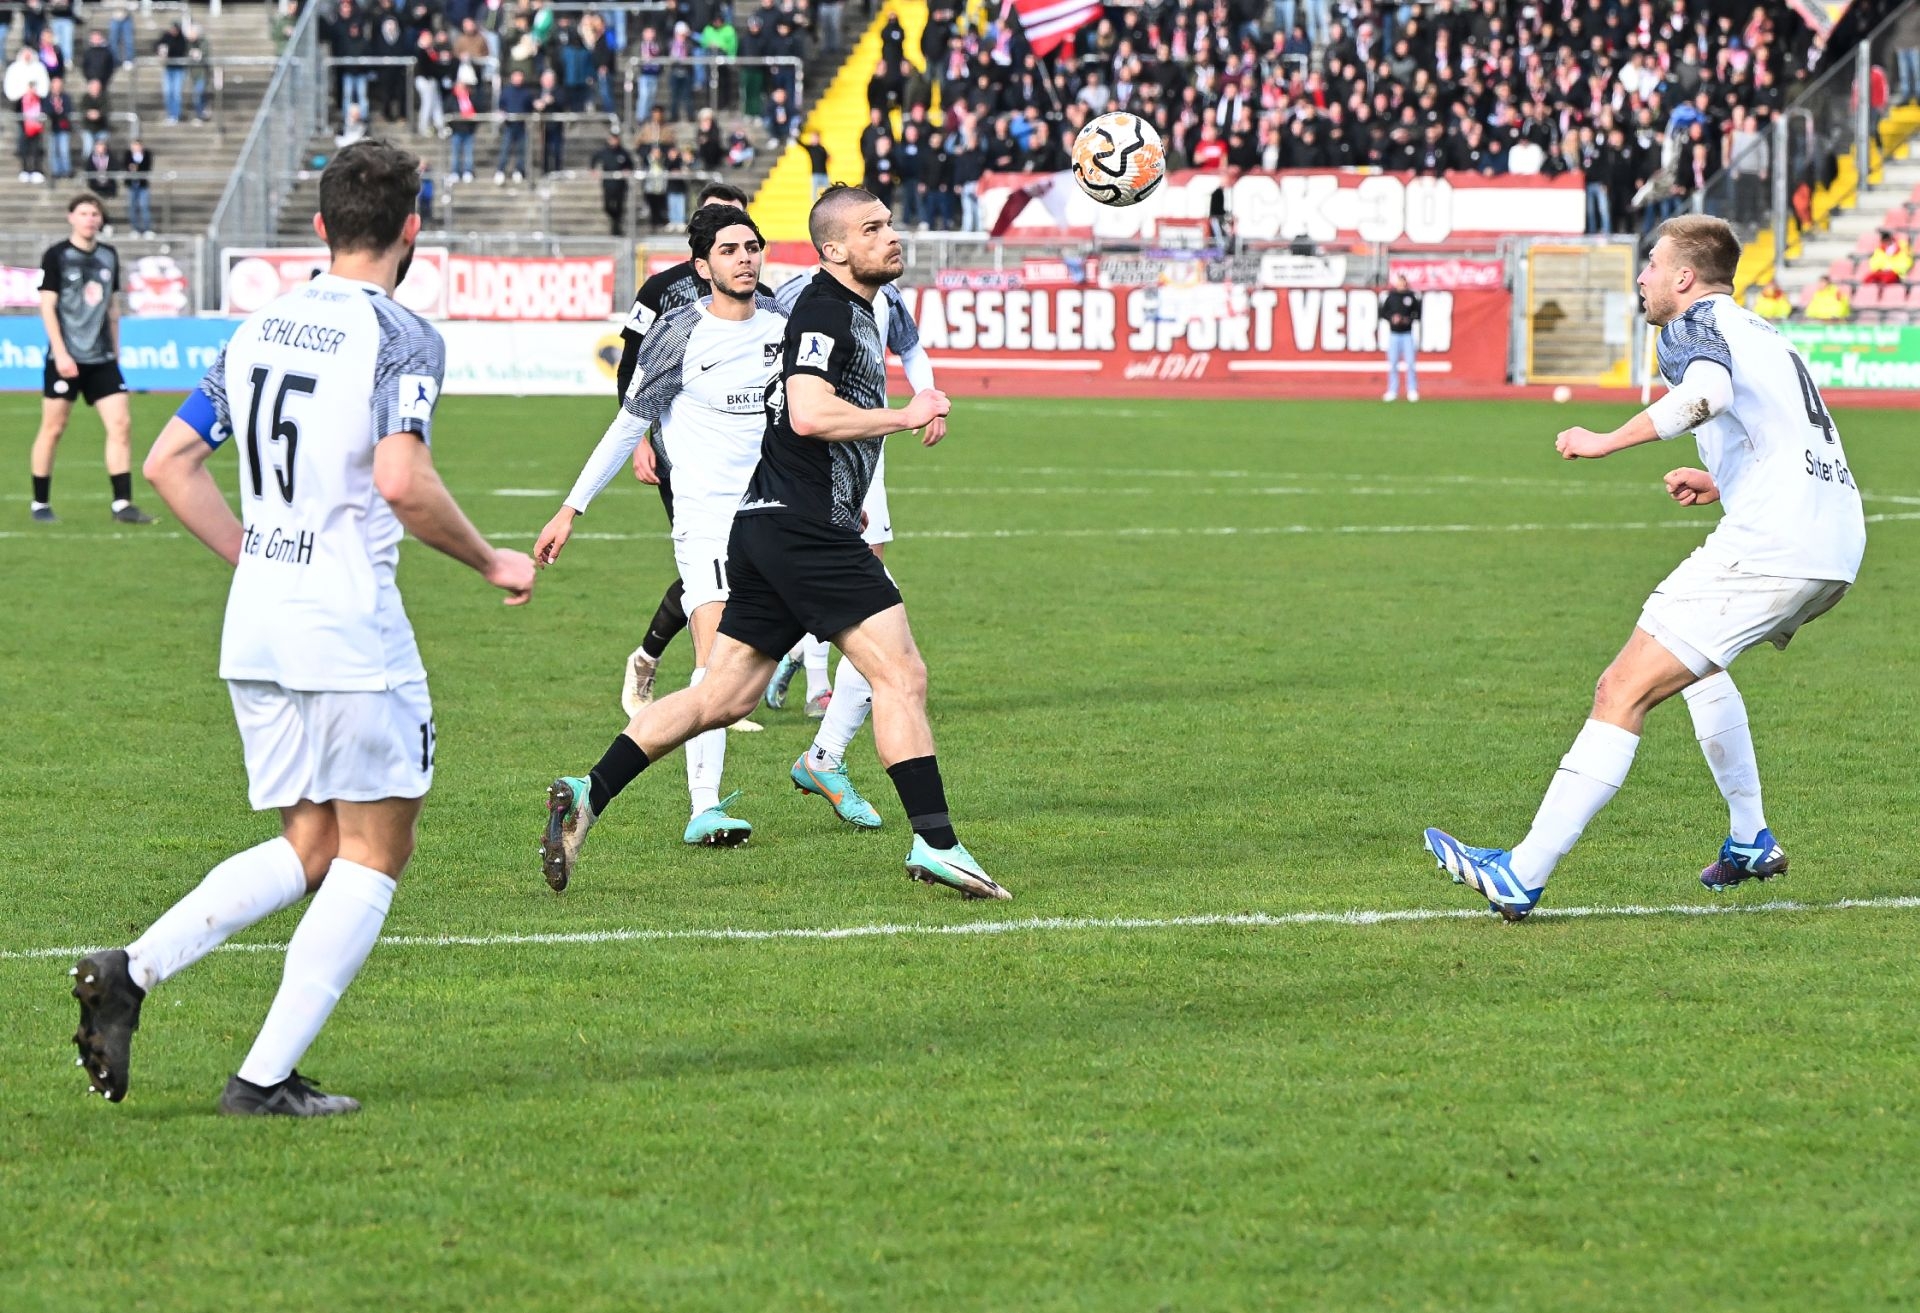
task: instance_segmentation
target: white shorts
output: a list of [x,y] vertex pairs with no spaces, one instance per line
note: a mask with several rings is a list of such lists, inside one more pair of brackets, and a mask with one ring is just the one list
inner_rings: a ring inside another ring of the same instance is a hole
[[886,490],[884,482],[884,450],[874,470],[874,475],[862,507],[866,520],[862,533],[863,540],[870,545],[881,545],[893,540]]
[[731,519],[724,522],[702,520],[691,523],[677,520],[672,538],[675,561],[683,586],[682,607],[689,617],[701,606],[716,602],[725,603],[729,594],[725,571]]
[[1659,585],[1645,603],[1638,625],[1681,660],[1694,674],[1703,676],[1715,668],[1726,669],[1740,653],[1764,640],[1783,650],[1798,629],[1832,608],[1851,587],[1847,582],[1760,575],[1731,568],[1696,550]]
[[434,732],[431,703],[426,681],[412,682],[391,690],[359,692],[302,692],[264,681],[228,681],[242,743],[252,806],[257,810],[284,808],[303,800],[365,802],[394,798],[420,798],[429,791],[433,776]]

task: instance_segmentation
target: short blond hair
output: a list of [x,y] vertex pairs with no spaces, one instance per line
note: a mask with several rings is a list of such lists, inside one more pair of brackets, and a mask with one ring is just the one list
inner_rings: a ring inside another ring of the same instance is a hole
[[1702,284],[1732,286],[1741,254],[1741,243],[1726,220],[1703,214],[1684,214],[1669,219],[1660,226],[1656,237],[1670,240],[1678,265],[1692,269]]

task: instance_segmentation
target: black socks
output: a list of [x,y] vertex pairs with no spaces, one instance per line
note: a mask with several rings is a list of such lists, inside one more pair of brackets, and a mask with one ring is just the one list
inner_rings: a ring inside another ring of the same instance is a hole
[[51,476],[32,475],[33,502],[40,505],[49,505],[50,501]]
[[131,472],[109,475],[112,491],[112,496],[115,503],[123,503],[131,501]]
[[937,760],[933,755],[901,761],[887,769],[914,832],[935,848],[946,850],[959,842],[951,824]]
[[617,737],[589,774],[589,806],[597,818],[608,804],[650,764],[648,756],[634,741],[623,733]]
[[683,582],[676,578],[664,594],[643,640],[642,649],[651,660],[658,662],[673,638],[687,627],[687,619],[683,605]]

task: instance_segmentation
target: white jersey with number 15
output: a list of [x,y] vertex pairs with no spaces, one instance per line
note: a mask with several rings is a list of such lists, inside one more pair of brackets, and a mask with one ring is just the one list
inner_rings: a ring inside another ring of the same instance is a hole
[[211,424],[196,425],[216,447],[230,440],[238,450],[241,518],[246,529],[225,615],[219,674],[228,680],[263,680],[301,691],[376,691],[426,678],[394,578],[402,527],[373,483],[374,449],[388,435],[408,432],[428,441],[444,372],[444,343],[435,329],[372,285],[324,274],[257,311],[241,323],[187,407],[211,412]]
[[1694,361],[1708,361],[1726,368],[1733,382],[1733,405],[1695,428],[1699,452],[1720,491],[1724,515],[1702,549],[1724,565],[1760,575],[1853,582],[1865,547],[1865,526],[1860,495],[1834,423],[1802,357],[1775,327],[1721,293],[1699,299],[1658,335],[1659,366],[1670,387],[1678,384]]

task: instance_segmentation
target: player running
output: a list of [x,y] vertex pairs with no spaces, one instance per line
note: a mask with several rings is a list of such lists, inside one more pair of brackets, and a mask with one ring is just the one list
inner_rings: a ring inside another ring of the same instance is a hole
[[1731,295],[1740,243],[1722,219],[1692,214],[1666,221],[1638,281],[1648,322],[1659,327],[1659,365],[1671,391],[1611,434],[1572,428],[1558,435],[1557,448],[1566,459],[1592,458],[1693,430],[1706,470],[1678,468],[1665,475],[1666,490],[1681,506],[1722,502],[1723,518],[1705,542],[1653,591],[1627,644],[1600,678],[1591,715],[1554,776],[1527,836],[1513,851],[1468,847],[1437,828],[1425,831],[1426,846],[1454,879],[1480,892],[1503,917],[1518,921],[1534,909],[1555,866],[1626,780],[1647,712],[1678,691],[1686,701],[1710,769],[1730,809],[1730,834],[1699,879],[1713,891],[1785,873],[1788,857],[1767,825],[1746,708],[1726,669],[1741,652],[1763,640],[1783,649],[1798,629],[1835,606],[1856,577],[1866,542],[1861,501],[1835,426],[1801,356],[1770,324],[1736,304]]
[[[806,714],[822,722],[811,746],[794,764],[789,775],[797,788],[825,798],[841,818],[860,828],[880,828],[881,816],[854,788],[843,763],[846,752],[872,708],[872,687],[843,655],[836,684],[827,683],[827,642],[809,633],[795,650],[782,657],[766,689],[765,702],[771,708],[781,708],[796,670],[804,664],[807,680]],[[887,283],[872,303],[880,339],[899,360],[915,393],[935,388],[934,370],[920,341],[917,327],[896,284]],[[862,508],[862,538],[884,562],[885,546],[893,537],[884,479],[884,446]],[[775,300],[788,315],[814,276],[810,274],[791,279],[775,293]],[[929,441],[938,442],[946,433],[946,420],[938,417],[926,428]]]
[[[696,653],[691,687],[701,684],[727,592],[725,565],[731,522],[760,456],[765,427],[764,390],[776,366],[786,322],[769,299],[757,295],[764,243],[750,217],[735,206],[707,205],[697,210],[688,228],[694,267],[712,295],[670,312],[653,325],[643,343],[624,402],[559,510],[539,535],[534,558],[543,565],[557,561],[578,515],[623,467],[655,424],[678,484],[672,539]],[[718,790],[725,765],[725,727],[699,734],[687,742],[687,772],[692,814],[683,837],[687,843],[735,847],[750,837],[751,824],[728,813]],[[566,872],[547,869],[556,892],[567,887]]]
[[906,863],[910,875],[979,898],[1010,898],[959,842],[952,826],[925,708],[926,674],[898,589],[860,537],[859,512],[887,433],[923,428],[951,408],[939,391],[922,391],[902,410],[886,406],[884,348],[872,305],[881,288],[904,272],[901,245],[886,206],[864,190],[835,186],[821,195],[810,215],[810,234],[824,266],[799,299],[785,329],[779,378],[768,386],[763,451],[731,530],[725,568],[729,592],[702,684],[652,703],[618,736],[588,776],[557,778],[548,789],[543,861],[550,883],[566,884],[592,825],[617,795],[653,762],[695,735],[725,724],[755,705],[777,660],[808,630],[828,636],[873,683],[876,745],[916,835]]
[[[712,289],[689,258],[648,277],[639,287],[627,321],[620,328],[624,348],[616,373],[619,397],[626,398],[645,336],[662,317],[709,296]],[[688,624],[681,580],[677,579],[666,588],[643,640],[624,664],[621,703],[630,717],[651,700],[659,662],[669,644]],[[635,473],[642,481],[657,485],[671,528],[675,504],[670,462],[656,432],[634,450]],[[745,191],[724,183],[709,183],[698,192],[697,207],[720,204],[745,210],[749,201]],[[763,728],[751,720],[742,720],[734,727],[748,732]]]
[[[219,674],[229,682],[255,810],[279,810],[282,835],[227,859],[126,949],[89,953],[72,970],[81,1018],[75,1041],[92,1090],[117,1103],[127,1095],[130,1044],[147,993],[247,926],[315,894],[288,945],[282,984],[250,1053],[218,1101],[223,1114],[317,1116],[357,1111],[356,1100],[321,1092],[294,1070],[375,944],[414,844],[415,824],[433,777],[434,725],[425,672],[394,577],[403,530],[478,571],[514,604],[527,602],[536,576],[529,556],[491,547],[460,511],[436,474],[428,445],[445,361],[441,335],[391,298],[411,259],[417,232],[418,161],[386,143],[367,139],[339,152],[321,175],[318,229],[332,252],[329,270],[248,317],[153,446],[144,473],[183,524],[234,569],[223,630]],[[238,430],[241,518],[235,519],[206,462]]]

